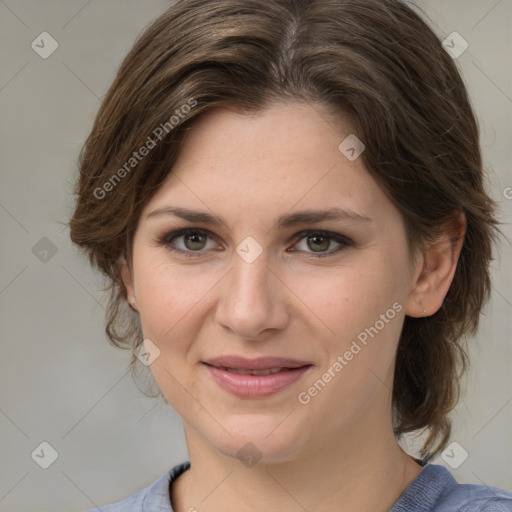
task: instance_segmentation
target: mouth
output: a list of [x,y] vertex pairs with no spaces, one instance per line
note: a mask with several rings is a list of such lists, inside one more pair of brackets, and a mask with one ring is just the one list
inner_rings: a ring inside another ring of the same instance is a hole
[[291,358],[271,356],[266,356],[255,358],[250,358],[234,355],[225,355],[206,360],[204,363],[216,367],[231,370],[247,370],[251,371],[264,370],[294,369],[308,365],[312,365],[309,361],[292,359]]
[[220,367],[212,366],[213,368],[217,368],[221,370],[235,374],[246,375],[269,375],[278,373],[282,371],[292,371],[298,368],[289,368],[285,367],[277,368],[272,368],[260,370],[246,370],[238,368]]
[[252,360],[233,356],[226,356],[203,363],[213,380],[224,390],[239,397],[248,398],[268,397],[292,385],[313,367],[313,364],[302,361],[293,360],[282,358],[261,358]]

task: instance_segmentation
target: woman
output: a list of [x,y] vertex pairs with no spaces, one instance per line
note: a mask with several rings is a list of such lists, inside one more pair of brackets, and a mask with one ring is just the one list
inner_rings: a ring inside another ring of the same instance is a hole
[[[148,365],[164,398],[183,418],[190,460],[171,469],[151,486],[100,510],[107,511],[349,511],[512,510],[512,493],[481,485],[459,485],[444,467],[427,462],[449,445],[450,412],[458,401],[460,379],[468,361],[463,337],[477,331],[479,314],[490,292],[489,265],[498,231],[493,202],[484,190],[477,123],[457,68],[432,31],[409,7],[397,0],[181,0],[149,26],[126,57],[102,105],[81,155],[76,209],[71,222],[71,238],[112,282],[106,332],[114,344],[134,350],[133,360]],[[404,432],[428,431],[420,460],[409,456],[397,443]]]

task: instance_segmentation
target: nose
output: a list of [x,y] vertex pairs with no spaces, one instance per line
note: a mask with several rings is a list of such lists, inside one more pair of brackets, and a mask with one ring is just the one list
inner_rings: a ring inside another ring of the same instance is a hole
[[270,267],[267,253],[265,251],[252,263],[247,262],[236,253],[232,268],[218,289],[219,297],[215,315],[217,323],[243,340],[261,340],[267,337],[269,332],[284,329],[289,322],[289,302],[290,292],[276,271]]

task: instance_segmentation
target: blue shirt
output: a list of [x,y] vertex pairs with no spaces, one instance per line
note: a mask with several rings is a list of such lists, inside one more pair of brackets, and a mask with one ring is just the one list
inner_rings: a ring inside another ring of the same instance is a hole
[[[413,481],[402,494],[389,512],[512,512],[512,492],[505,491],[497,488],[478,484],[459,484],[444,466],[427,463]],[[86,511],[87,512],[173,512],[170,501],[170,490],[174,481],[185,471],[191,467],[188,461],[176,466],[162,476],[151,485],[115,503]]]

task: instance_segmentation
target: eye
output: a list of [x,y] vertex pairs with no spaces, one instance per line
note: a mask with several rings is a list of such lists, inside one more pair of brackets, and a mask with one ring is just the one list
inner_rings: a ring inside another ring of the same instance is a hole
[[[214,250],[217,246],[209,232],[205,230],[197,228],[188,228],[170,232],[165,234],[157,240],[158,245],[163,246],[173,252],[181,254],[187,257],[201,257],[207,254],[207,251]],[[299,252],[306,253],[310,257],[317,258],[330,256],[354,244],[350,239],[340,234],[326,231],[315,231],[311,230],[298,233],[295,237],[296,242],[289,252]],[[328,250],[333,243],[338,245],[334,249]]]
[[[292,252],[295,252],[302,242],[302,249],[298,249],[299,251],[308,253],[311,257],[324,257],[332,255],[339,252],[345,248],[352,245],[352,241],[342,235],[326,231],[306,231],[297,235],[299,237],[299,244],[296,243]],[[334,250],[328,250],[331,246],[333,242],[338,245]],[[311,248],[311,252],[307,250]]]
[[180,253],[186,256],[200,256],[204,250],[213,249],[215,244],[208,246],[208,239],[212,240],[207,231],[194,228],[192,229],[184,229],[165,234],[162,238],[158,240],[159,245],[165,246],[171,251]]

